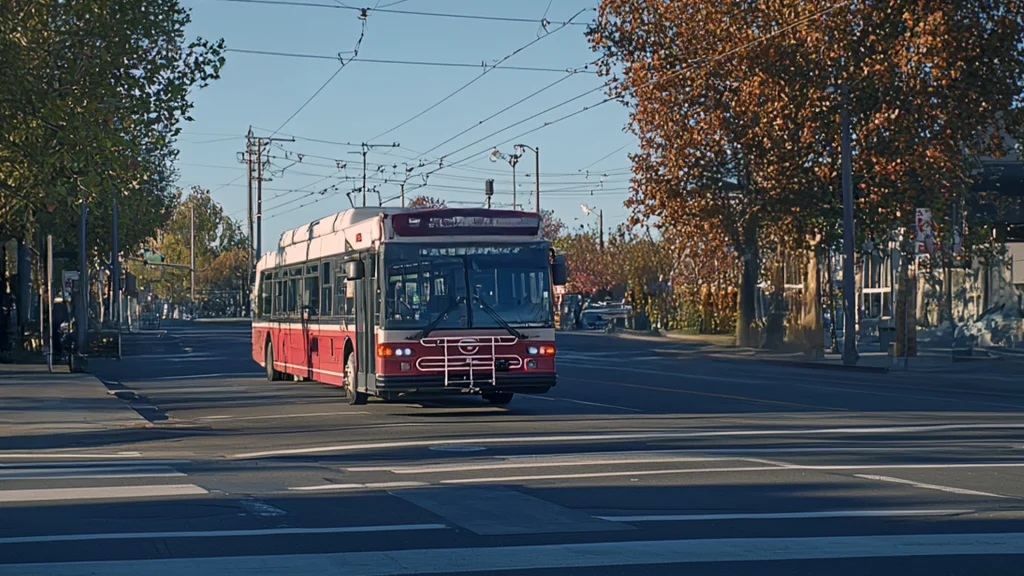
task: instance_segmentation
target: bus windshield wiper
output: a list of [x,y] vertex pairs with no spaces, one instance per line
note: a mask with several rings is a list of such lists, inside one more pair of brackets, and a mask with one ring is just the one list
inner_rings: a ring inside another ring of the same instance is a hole
[[465,297],[460,296],[455,299],[452,305],[417,333],[406,338],[408,340],[419,340],[426,337],[444,321],[448,315],[466,301]]
[[528,337],[513,327],[498,314],[478,295],[474,295],[473,299],[480,304],[481,309],[485,311],[499,326],[509,332],[509,334],[521,340],[526,340]]

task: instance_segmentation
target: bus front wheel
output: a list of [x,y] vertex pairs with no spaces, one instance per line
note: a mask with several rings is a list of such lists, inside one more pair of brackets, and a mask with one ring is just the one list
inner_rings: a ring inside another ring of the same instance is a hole
[[362,405],[367,403],[367,392],[358,392],[356,382],[355,360],[350,353],[345,362],[344,384],[347,400],[350,405]]
[[265,351],[265,363],[267,380],[272,382],[282,380],[282,373],[275,369],[274,353],[272,344],[268,341]]

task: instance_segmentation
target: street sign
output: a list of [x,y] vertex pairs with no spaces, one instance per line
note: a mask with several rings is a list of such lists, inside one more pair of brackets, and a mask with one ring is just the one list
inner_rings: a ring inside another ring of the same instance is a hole
[[66,299],[70,298],[76,292],[80,276],[79,271],[67,270],[62,271],[62,278],[64,291],[63,296]]

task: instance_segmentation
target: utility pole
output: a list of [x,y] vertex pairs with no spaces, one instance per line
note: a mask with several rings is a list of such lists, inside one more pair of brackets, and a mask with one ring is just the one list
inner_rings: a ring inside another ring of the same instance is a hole
[[405,182],[401,182],[400,189],[401,207],[405,208],[406,204],[405,193]]
[[599,246],[602,252],[604,249],[604,237],[603,214],[603,209],[600,209],[598,214],[599,228]]
[[[252,283],[255,266],[262,254],[262,188],[264,163],[262,156],[264,147],[274,142],[295,142],[295,138],[258,137],[254,135],[250,126],[247,136],[247,145],[240,162],[247,164],[248,174],[249,213],[250,263],[250,269],[249,282]],[[253,188],[254,172],[255,171],[256,190],[255,213],[253,209]]]
[[195,197],[191,196],[189,201],[190,203],[190,286],[191,320],[195,320],[195,266],[196,262],[195,245],[195,226],[194,201]]
[[252,150],[253,134],[251,125],[247,134],[246,147],[246,151],[244,160],[247,164],[247,192],[248,214],[248,241],[249,263],[249,279],[251,282],[255,259],[254,254],[256,244],[254,234],[253,186],[253,167]]
[[844,83],[842,89],[841,132],[841,156],[843,207],[843,241],[844,253],[843,276],[844,308],[845,315],[843,361],[844,365],[855,365],[859,358],[856,343],[857,316],[856,301],[854,246],[855,241],[854,226],[852,173],[851,128],[849,93],[849,87]]
[[[263,159],[262,161],[263,139],[257,139],[257,161],[256,165],[257,173],[256,184],[257,182],[257,198],[256,227],[257,231],[256,240],[256,249],[257,253],[256,260],[260,257],[261,245],[262,204]],[[254,272],[254,265],[250,270],[249,280],[251,284],[253,280],[252,272]]]

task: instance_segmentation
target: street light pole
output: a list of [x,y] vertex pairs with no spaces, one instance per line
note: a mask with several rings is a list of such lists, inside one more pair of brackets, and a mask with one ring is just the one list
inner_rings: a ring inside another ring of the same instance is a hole
[[121,269],[119,259],[119,231],[118,190],[115,188],[113,196],[112,213],[113,213],[112,232],[111,265],[112,276],[111,281],[111,298],[112,302],[111,311],[111,319],[120,325],[121,316],[120,311],[120,277]]
[[78,358],[72,360],[72,372],[84,372],[83,357],[86,353],[87,343],[88,315],[89,277],[87,266],[87,248],[86,239],[88,206],[84,196],[80,200],[79,235],[79,290],[76,296],[75,311],[76,354]]
[[194,195],[190,199],[190,292],[191,314],[191,319],[195,320],[195,265],[196,261],[195,248],[195,239],[194,202],[195,198]]
[[843,206],[843,243],[844,253],[843,276],[844,308],[845,313],[843,359],[844,365],[855,365],[859,357],[856,344],[857,318],[854,249],[855,239],[853,205],[851,123],[850,114],[849,89],[845,82],[842,87],[841,132],[841,155]]

